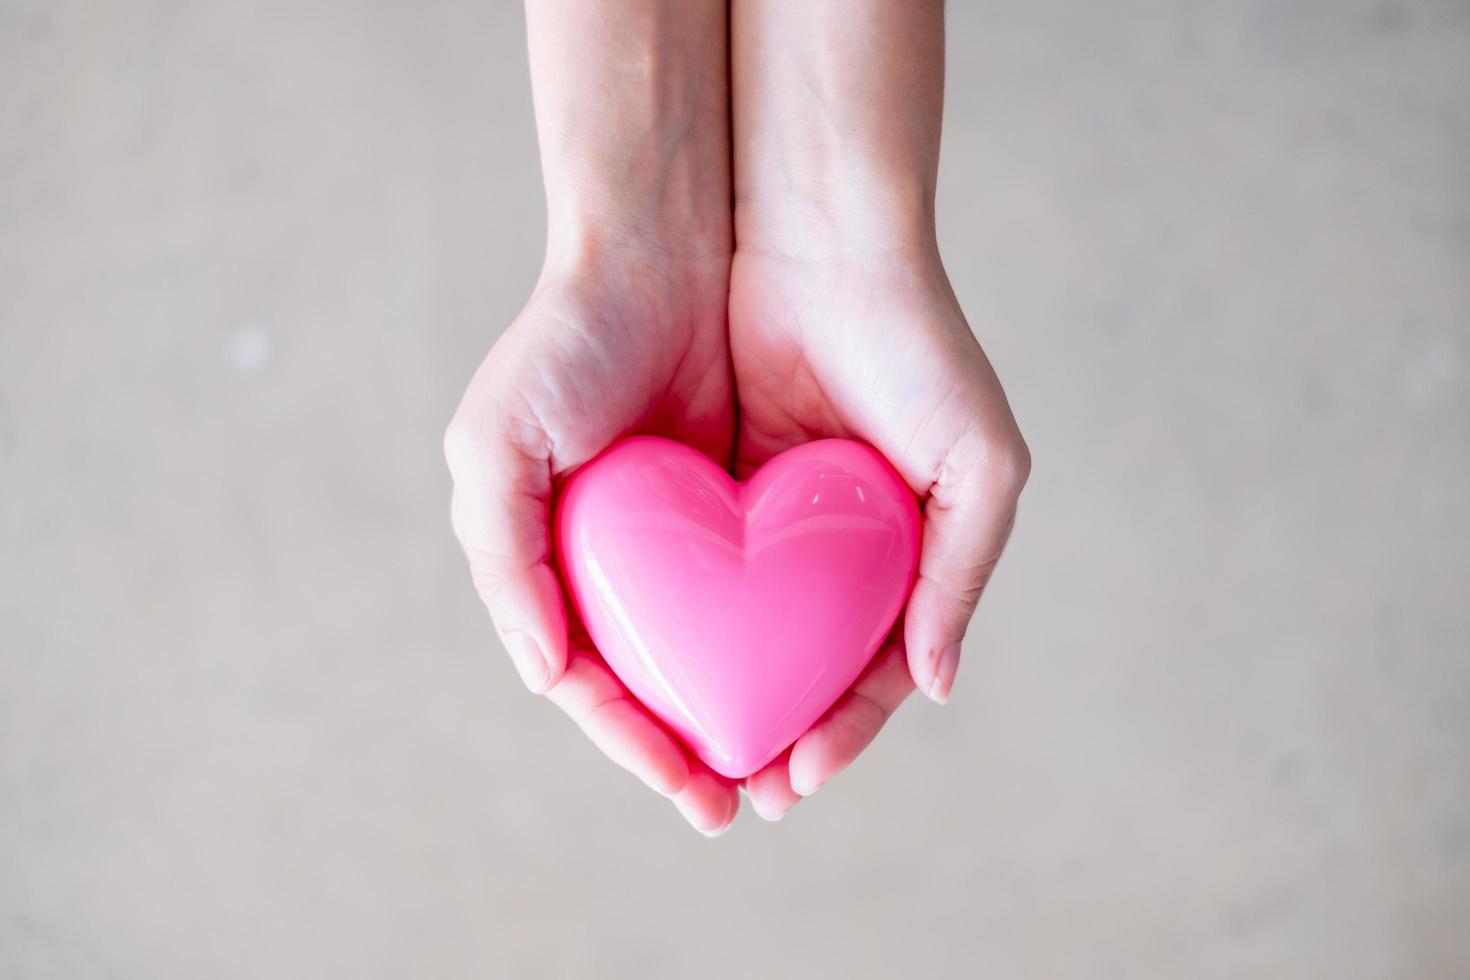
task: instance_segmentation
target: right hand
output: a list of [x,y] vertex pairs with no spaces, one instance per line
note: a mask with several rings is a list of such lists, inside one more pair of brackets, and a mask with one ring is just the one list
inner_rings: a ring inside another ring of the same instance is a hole
[[687,752],[614,676],[574,619],[551,561],[551,504],[558,481],[622,437],[635,432],[662,435],[688,444],[721,461],[731,458],[735,415],[726,327],[729,263],[728,254],[673,256],[656,249],[625,245],[550,264],[525,309],[495,345],[475,375],[445,436],[446,457],[454,480],[453,525],[469,561],[473,582],[525,684],[563,708],[604,753],[670,799],[695,828],[709,835],[726,830],[738,810],[738,789]]

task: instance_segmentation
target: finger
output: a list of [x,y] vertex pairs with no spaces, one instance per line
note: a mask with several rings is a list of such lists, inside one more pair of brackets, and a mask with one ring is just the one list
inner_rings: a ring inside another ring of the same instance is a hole
[[925,502],[919,572],[905,611],[905,638],[910,673],[919,690],[939,704],[948,701],[958,665],[962,640],[977,603],[999,559],[1014,522],[1017,500],[1029,472],[1029,455],[1018,434],[1001,439],[964,439],[948,453]]
[[745,787],[753,808],[758,815],[769,821],[779,821],[789,809],[803,798],[791,788],[789,763],[790,759],[790,749],[769,764],[745,779]]
[[552,485],[549,442],[533,427],[519,425],[507,413],[494,407],[478,410],[467,405],[462,407],[445,436],[445,453],[454,481],[451,512],[453,526],[470,564],[472,581],[523,681],[533,692],[544,692],[559,682],[566,664],[567,630],[564,600],[559,579],[551,566],[550,506]]
[[691,780],[691,768],[682,749],[630,694],[600,659],[590,653],[574,651],[562,677],[548,693],[548,698],[564,710],[595,745],[616,764],[630,771],[656,792],[677,799],[687,791]]
[[692,765],[687,785],[672,798],[680,812],[695,829],[706,836],[714,837],[724,833],[734,821],[739,807],[739,794],[735,783],[722,778],[697,762]]
[[789,769],[790,789],[800,796],[808,796],[853,762],[876,736],[892,713],[915,688],[906,665],[902,645],[894,644],[881,651],[857,682],[822,719],[795,743],[790,752]]

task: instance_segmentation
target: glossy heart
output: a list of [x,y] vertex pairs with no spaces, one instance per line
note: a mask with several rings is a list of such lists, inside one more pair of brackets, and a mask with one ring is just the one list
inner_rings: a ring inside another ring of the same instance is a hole
[[919,547],[919,515],[915,496],[877,451],[853,441],[832,439],[808,443],[777,456],[740,484],[706,456],[679,443],[646,436],[622,441],[574,474],[561,495],[556,526],[560,567],[583,623],[602,656],[632,692],[719,774],[742,778],[768,763],[803,733],[850,687],[882,643],[903,607],[916,570]]

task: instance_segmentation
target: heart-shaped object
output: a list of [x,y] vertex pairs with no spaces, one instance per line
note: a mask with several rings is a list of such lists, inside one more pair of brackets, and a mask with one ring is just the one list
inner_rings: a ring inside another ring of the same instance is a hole
[[774,457],[742,484],[697,450],[665,439],[635,436],[614,446],[571,476],[559,502],[556,531],[561,570],[583,623],[605,661],[634,694],[716,772],[739,779],[763,767],[807,730],[849,688],[881,645],[903,607],[918,564],[919,515],[916,497],[887,461],[869,446],[836,438],[804,444]]

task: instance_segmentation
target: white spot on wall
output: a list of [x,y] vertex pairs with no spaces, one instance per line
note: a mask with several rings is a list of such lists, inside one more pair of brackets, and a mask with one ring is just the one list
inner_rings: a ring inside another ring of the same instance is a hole
[[1454,385],[1459,371],[1457,351],[1447,342],[1441,338],[1434,337],[1408,346],[1404,353],[1405,374],[1404,378],[1405,396],[1410,403],[1419,407],[1425,407],[1434,402],[1440,394]]
[[253,376],[263,372],[272,357],[273,346],[270,334],[260,324],[246,323],[234,331],[226,340],[223,351],[223,362],[228,369],[241,376]]

